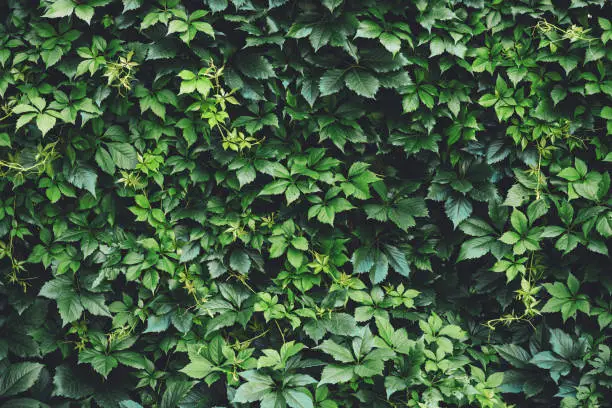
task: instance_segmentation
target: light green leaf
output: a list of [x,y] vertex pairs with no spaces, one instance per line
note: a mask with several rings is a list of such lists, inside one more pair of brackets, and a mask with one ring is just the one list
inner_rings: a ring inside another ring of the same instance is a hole
[[255,372],[251,370],[240,374],[247,377],[248,382],[242,384],[236,391],[233,402],[241,403],[254,402],[260,400],[263,396],[271,391],[274,383],[269,376]]
[[11,147],[11,141],[9,136],[8,133],[4,132],[2,133],[0,133],[0,147]]
[[465,340],[467,337],[467,333],[458,326],[456,325],[446,325],[440,330],[439,335],[441,335],[449,337],[456,340]]
[[44,113],[41,113],[36,116],[36,124],[38,128],[41,132],[44,137],[47,134],[50,129],[54,127],[56,122],[56,118],[48,114]]
[[511,215],[511,223],[515,230],[521,235],[525,235],[528,229],[528,221],[526,216],[520,210],[514,209]]
[[410,93],[412,94],[405,95],[402,100],[402,104],[403,110],[406,113],[412,112],[414,111],[419,107],[420,103],[419,98],[417,93]]
[[385,32],[380,35],[379,40],[384,47],[390,52],[394,55],[400,51],[401,47],[401,40],[394,35],[390,33]]
[[355,37],[367,38],[372,39],[377,38],[381,35],[383,31],[381,27],[376,23],[372,21],[368,20],[360,21]]
[[303,251],[307,251],[309,246],[308,243],[307,239],[305,237],[297,236],[299,237],[294,237],[291,242],[291,243],[295,248],[300,250]]
[[443,40],[440,38],[436,37],[431,40],[429,44],[430,48],[430,58],[439,55],[443,53],[445,49],[445,45]]
[[288,389],[284,389],[282,393],[288,406],[292,408],[314,408],[312,397],[305,391],[301,391],[297,389],[290,388]]
[[180,371],[192,378],[199,379],[203,379],[211,373],[216,369],[214,365],[204,357],[197,355],[190,355],[191,362],[182,369]]
[[78,5],[77,5],[74,11],[76,16],[82,20],[83,20],[89,24],[90,24],[92,18],[94,14],[94,8],[88,5],[84,4],[80,4]]
[[346,363],[350,363],[355,361],[353,356],[350,350],[338,344],[331,340],[325,340],[318,346],[316,348],[321,350],[328,354],[337,361]]
[[482,106],[486,107],[490,107],[496,104],[499,98],[494,95],[490,94],[484,94],[478,101],[478,103]]
[[334,384],[343,383],[347,382],[352,379],[353,375],[353,366],[343,366],[331,364],[324,367],[319,384],[319,386],[326,384]]
[[49,7],[43,17],[52,18],[59,18],[69,16],[73,13],[76,3],[72,0],[55,0]]

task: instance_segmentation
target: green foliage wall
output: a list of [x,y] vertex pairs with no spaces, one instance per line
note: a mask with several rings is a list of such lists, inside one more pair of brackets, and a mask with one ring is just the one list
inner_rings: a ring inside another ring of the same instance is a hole
[[609,170],[612,124],[612,7],[604,0],[183,0],[7,0],[0,5],[0,407],[321,407],[605,407],[612,399],[612,368],[609,343],[612,309],[609,247],[612,225]]

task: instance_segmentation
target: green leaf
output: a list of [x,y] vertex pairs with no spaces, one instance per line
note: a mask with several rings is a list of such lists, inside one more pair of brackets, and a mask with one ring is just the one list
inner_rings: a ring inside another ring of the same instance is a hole
[[605,119],[608,120],[612,120],[612,107],[610,106],[606,106],[604,107],[603,107],[600,113],[600,116]]
[[321,379],[319,382],[319,386],[326,384],[335,384],[344,383],[350,381],[353,377],[353,366],[343,366],[331,364],[326,366],[325,366],[322,372]]
[[44,284],[38,295],[56,300],[57,306],[64,325],[79,319],[84,309],[79,296],[75,291],[73,285],[71,278],[64,275],[49,281]]
[[250,258],[246,252],[240,249],[232,251],[230,258],[230,266],[232,269],[237,271],[244,275],[247,275],[251,266],[251,262]]
[[275,180],[264,187],[259,193],[259,195],[275,195],[282,194],[287,188],[291,181],[285,180]]
[[203,357],[198,355],[190,355],[191,362],[182,369],[180,371],[192,378],[199,379],[203,379],[211,373],[217,369],[210,361]]
[[72,0],[55,0],[49,7],[43,17],[52,18],[59,18],[69,16],[73,13],[76,3]]
[[240,184],[241,187],[250,183],[254,181],[256,177],[256,173],[254,168],[250,165],[246,165],[236,171],[236,175]]
[[76,293],[72,292],[68,292],[61,295],[57,300],[57,306],[64,326],[79,319],[81,316],[84,309],[79,297]]
[[290,204],[299,198],[300,194],[300,192],[297,186],[293,184],[290,184],[285,191],[285,195],[287,203],[288,206]]
[[307,251],[309,246],[308,247],[308,242],[306,238],[304,237],[295,237],[291,240],[291,244],[296,248],[302,251]]
[[167,35],[169,35],[173,33],[180,33],[188,31],[188,29],[189,25],[184,21],[180,20],[173,20],[168,24],[168,28]]
[[198,242],[190,242],[181,247],[180,260],[178,260],[182,263],[190,262],[198,256],[200,252],[200,246]]
[[200,21],[198,21],[191,24],[198,30],[196,31],[202,32],[207,35],[213,38],[214,40],[215,36],[215,33],[213,28],[209,23]]
[[142,278],[142,283],[144,287],[152,291],[154,293],[156,289],[160,279],[159,274],[157,271],[153,270],[149,270],[144,273],[144,274]]
[[94,392],[94,388],[85,382],[83,378],[74,373],[68,365],[62,365],[57,367],[53,379],[53,395],[63,397],[74,399],[81,399],[90,395]]
[[528,365],[531,358],[531,355],[524,349],[522,347],[515,344],[504,344],[506,345],[494,346],[494,347],[501,357],[507,361],[513,366],[517,368],[526,368]]
[[328,354],[337,361],[346,363],[350,363],[355,361],[351,351],[340,345],[331,340],[325,340],[318,346],[316,348],[321,350]]
[[577,294],[580,287],[580,281],[571,273],[569,273],[567,281],[567,286],[572,296],[578,295]]
[[0,147],[11,147],[11,141],[9,136],[8,133],[4,132],[2,133],[0,133]]
[[527,218],[523,213],[516,209],[514,209],[511,215],[511,223],[515,230],[521,235],[525,235],[528,229],[528,222]]
[[96,150],[95,159],[98,164],[103,171],[111,175],[115,173],[115,164],[112,157],[108,151],[104,147],[100,147]]
[[77,5],[74,11],[76,16],[82,20],[83,20],[89,24],[90,24],[92,18],[94,14],[94,8],[88,5],[82,4],[78,4],[80,5]]
[[374,265],[370,271],[369,276],[373,284],[376,284],[381,282],[386,278],[388,271],[389,262],[387,257],[381,250],[376,250],[374,258]]
[[138,353],[130,351],[120,351],[112,353],[119,363],[120,363],[126,366],[139,369],[145,369],[148,365],[144,356]]
[[320,222],[331,225],[333,226],[335,215],[334,209],[330,206],[322,206],[317,216],[317,218]]
[[78,163],[67,173],[67,180],[76,187],[79,188],[85,189],[91,193],[96,198],[96,193],[97,173],[91,168],[83,164]]
[[108,143],[106,144],[115,164],[120,168],[130,170],[135,169],[138,163],[138,155],[134,147],[127,143]]
[[481,257],[485,255],[491,251],[492,247],[496,240],[495,237],[489,236],[484,236],[480,237],[477,237],[463,242],[461,246],[459,254],[457,260],[457,262],[468,259],[476,259]]
[[571,294],[568,289],[563,283],[559,282],[556,282],[552,284],[548,283],[543,284],[547,290],[553,297],[560,298],[570,298]]
[[469,200],[464,197],[460,196],[452,196],[446,200],[445,205],[445,209],[448,217],[452,222],[455,229],[457,226],[471,215],[473,210],[472,205]]
[[[361,69],[353,69],[346,74],[345,79],[346,86],[351,90],[357,94],[369,98],[374,98],[379,88],[380,83],[379,83],[378,79],[369,73]],[[324,93],[322,89],[322,94]]]
[[273,67],[267,59],[263,55],[259,55],[246,53],[239,53],[236,63],[237,68],[245,75],[248,77],[256,79],[266,79],[274,77],[275,73]]
[[556,355],[549,351],[543,351],[533,356],[530,362],[538,367],[549,371],[550,375],[556,383],[562,375],[566,375],[570,372],[571,368],[570,363],[564,360],[557,357]]
[[175,328],[182,333],[187,333],[191,329],[193,322],[193,314],[185,310],[178,309],[172,314],[171,321]]
[[431,110],[434,107],[435,101],[432,95],[424,89],[421,88],[417,91],[420,101]]
[[[90,313],[97,316],[101,316],[112,317],[108,308],[105,304],[105,299],[104,295],[100,294],[94,294],[87,292],[80,292],[79,299],[84,309]],[[152,272],[158,273],[154,271],[148,271]]]
[[406,258],[406,254],[404,253],[398,248],[391,245],[385,244],[384,246],[387,257],[388,257],[389,263],[394,270],[403,276],[408,277],[410,273],[410,268],[408,262]]
[[485,385],[489,388],[496,388],[502,385],[504,377],[504,373],[502,372],[498,372],[490,375],[487,379]]
[[16,395],[31,388],[38,379],[44,364],[29,362],[22,362],[9,365],[0,372],[0,396],[5,397]]
[[576,182],[572,185],[575,191],[581,196],[589,200],[593,201],[597,201],[599,196],[598,194],[602,178],[600,174],[593,172],[589,172],[586,176],[585,180],[581,182]]
[[512,67],[507,70],[507,72],[508,76],[514,85],[516,88],[516,86],[526,75],[528,71],[525,67]]
[[79,353],[79,363],[90,363],[94,370],[105,378],[107,378],[111,371],[118,366],[118,362],[116,358],[111,355],[107,355],[101,352],[94,350],[86,349]]
[[435,37],[437,38],[432,39],[429,44],[430,48],[430,58],[439,55],[443,53],[445,49],[445,45],[443,40],[441,38]]
[[476,217],[472,217],[463,222],[458,227],[465,233],[472,236],[479,237],[495,234],[495,230],[486,222]]
[[558,176],[565,179],[569,181],[577,181],[581,179],[580,175],[575,168],[569,167],[564,169],[556,175]]
[[494,95],[490,94],[484,94],[478,101],[479,104],[484,107],[490,107],[496,104],[499,98]]
[[189,392],[194,386],[196,382],[188,381],[173,381],[171,382],[167,382],[166,389],[163,395],[161,403],[159,408],[174,408],[180,406],[180,403]]
[[406,198],[399,201],[391,207],[388,214],[390,219],[399,227],[405,230],[416,225],[415,217],[427,217],[429,213],[424,199],[420,197],[414,197],[410,198]]
[[314,408],[312,398],[307,391],[302,391],[295,389],[288,388],[290,389],[285,389],[282,393],[288,406],[292,408]]
[[7,401],[2,405],[2,408],[45,408],[48,406],[37,400],[30,398],[15,398]]
[[357,273],[363,273],[367,272],[371,269],[374,264],[374,250],[370,247],[361,247],[356,250],[353,255],[351,260]]
[[551,92],[551,97],[553,101],[554,105],[556,105],[567,97],[567,90],[564,88],[559,86],[555,86]]
[[55,126],[56,120],[56,118],[50,115],[45,113],[41,113],[36,116],[36,124],[44,137],[48,131]]
[[129,400],[124,400],[119,403],[119,407],[122,408],[144,408],[139,403]]
[[326,330],[334,334],[341,335],[346,335],[346,333],[354,333],[357,329],[357,325],[354,317],[346,313],[333,313],[329,318],[322,320],[324,327],[325,325]]
[[384,47],[390,52],[394,55],[398,53],[401,49],[401,40],[395,35],[385,32],[380,35],[379,40]]
[[521,238],[522,237],[515,232],[511,231],[506,231],[499,239],[499,240],[507,244],[512,245],[516,244]]
[[343,3],[344,0],[322,0],[322,4],[332,12]]
[[383,32],[382,28],[376,23],[372,21],[368,20],[360,21],[355,37],[367,38],[371,39],[378,38]]
[[459,326],[455,325],[448,325],[446,326],[445,326],[440,330],[439,335],[441,335],[449,337],[456,340],[460,340],[461,341],[466,339],[467,337],[467,333],[460,328]]
[[143,0],[122,0],[124,8],[123,7],[123,11],[124,15],[127,11],[135,10],[141,7]]
[[419,98],[417,93],[413,93],[411,94],[405,95],[402,100],[402,107],[404,112],[406,113],[413,112],[419,107],[420,103]]
[[238,387],[234,396],[233,402],[240,403],[254,402],[262,399],[265,394],[269,393],[274,385],[274,383],[269,376],[257,373],[251,370],[240,374],[247,377],[247,382]]

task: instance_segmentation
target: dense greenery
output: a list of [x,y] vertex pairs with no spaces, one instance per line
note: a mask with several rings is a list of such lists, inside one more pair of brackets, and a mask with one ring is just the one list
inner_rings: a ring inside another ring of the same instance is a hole
[[602,0],[4,0],[0,10],[0,407],[261,407],[265,408],[410,407],[605,407],[612,399],[612,362],[609,344],[612,310],[609,240],[612,230],[609,163],[612,159],[612,19],[612,7]]

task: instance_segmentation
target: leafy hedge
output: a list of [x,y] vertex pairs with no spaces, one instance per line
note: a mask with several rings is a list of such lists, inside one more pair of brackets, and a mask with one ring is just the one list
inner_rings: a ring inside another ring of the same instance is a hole
[[612,400],[612,367],[609,343],[612,309],[609,247],[612,225],[609,166],[612,128],[612,27],[610,3],[603,0],[376,0],[121,0],[6,0],[0,6],[0,312],[0,408],[19,407],[312,407],[603,407]]

